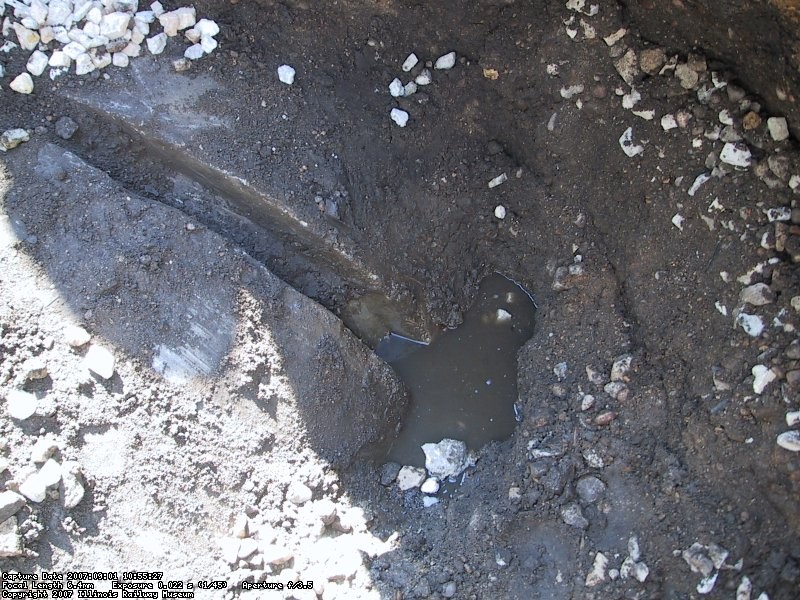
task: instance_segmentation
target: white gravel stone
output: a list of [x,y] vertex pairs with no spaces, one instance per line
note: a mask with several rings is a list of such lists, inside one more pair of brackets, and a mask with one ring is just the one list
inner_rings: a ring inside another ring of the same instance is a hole
[[154,14],[157,18],[158,17],[164,13],[164,9],[162,4],[158,1],[151,3],[150,8],[150,9]]
[[491,189],[500,185],[507,181],[508,178],[505,172],[491,179],[488,183],[488,187]]
[[389,85],[388,89],[392,97],[399,97],[404,95],[404,87],[401,81],[396,77]]
[[139,56],[141,52],[141,45],[130,42],[122,51],[122,52],[131,58],[134,58]]
[[203,57],[205,52],[200,44],[194,44],[186,49],[184,53],[184,57],[190,60],[197,60]]
[[439,499],[435,497],[431,496],[426,496],[424,497],[423,498],[423,505],[425,508],[429,508],[439,503]]
[[26,504],[25,498],[21,495],[15,492],[8,490],[9,491],[0,492],[0,522],[2,522],[14,515]]
[[52,487],[57,485],[61,481],[62,475],[61,466],[54,460],[50,457],[39,470],[38,474],[43,484],[47,487]]
[[131,19],[131,14],[124,12],[115,12],[104,15],[100,23],[100,35],[104,36],[111,40],[117,39],[123,37],[128,30]]
[[130,57],[121,52],[115,52],[112,56],[112,63],[114,66],[124,68],[129,66]]
[[141,22],[146,24],[150,24],[154,22],[156,17],[155,13],[151,10],[142,10],[144,11],[139,11],[134,14],[134,19]]
[[193,28],[203,37],[214,37],[219,33],[220,29],[218,25],[215,21],[203,18],[199,20]]
[[571,503],[562,508],[561,513],[562,519],[564,523],[575,528],[584,529],[588,527],[589,523],[583,515],[580,506],[575,503]]
[[592,570],[587,575],[585,582],[585,587],[594,587],[605,581],[606,571],[609,561],[607,557],[602,552],[597,552],[594,559]]
[[426,473],[424,469],[410,466],[405,466],[400,469],[396,479],[398,487],[401,491],[405,491],[419,487],[426,480]]
[[63,332],[64,340],[70,347],[77,348],[82,346],[89,342],[92,336],[82,327],[74,325],[69,325],[65,327]]
[[62,68],[69,68],[73,60],[68,56],[61,50],[55,50],[50,57],[48,63],[49,67]]
[[50,0],[46,22],[47,25],[69,25],[72,21],[72,2],[68,2],[67,0]]
[[109,379],[113,376],[115,368],[115,361],[114,356],[109,350],[102,346],[96,344],[92,344],[84,358],[84,365],[87,369],[105,379]]
[[751,153],[749,149],[745,147],[740,147],[733,143],[726,143],[723,148],[720,154],[720,160],[724,163],[739,167],[749,167],[751,163]]
[[292,482],[289,487],[286,494],[286,499],[290,502],[296,505],[302,505],[311,500],[313,496],[312,490],[304,484],[299,482]]
[[146,39],[146,44],[150,53],[154,55],[161,54],[164,50],[166,48],[167,40],[168,39],[166,34],[162,32],[156,35]]
[[408,122],[409,118],[409,114],[405,111],[398,108],[393,108],[390,113],[390,118],[401,128],[406,126]]
[[76,65],[76,75],[84,75],[89,73],[95,70],[96,68],[91,58],[88,54],[84,53],[79,55],[75,60]]
[[35,50],[40,40],[40,37],[38,33],[29,29],[18,23],[14,23],[12,26],[15,32],[21,48],[27,51]]
[[760,316],[756,315],[751,315],[746,313],[740,312],[735,322],[740,325],[745,332],[752,337],[756,337],[760,336],[764,328],[763,322]]
[[39,472],[36,472],[27,477],[25,481],[19,486],[19,492],[31,501],[38,503],[42,502],[46,498],[47,487]]
[[787,121],[784,117],[772,117],[767,119],[767,126],[771,136],[776,141],[783,141],[789,137],[789,131]]
[[63,492],[62,496],[65,509],[71,509],[76,507],[84,497],[85,491],[80,479],[80,471],[78,463],[73,461],[67,461],[61,464]]
[[9,87],[14,91],[23,94],[29,94],[33,92],[34,86],[33,81],[29,73],[26,72],[19,75],[10,82]]
[[163,13],[158,16],[159,21],[166,35],[170,37],[176,36],[178,32],[188,28],[194,26],[196,22],[196,12],[194,7],[182,7],[172,11]]
[[96,69],[100,70],[108,66],[112,63],[112,57],[110,53],[106,51],[97,52],[93,52],[89,54]]
[[498,219],[502,220],[505,219],[507,213],[506,208],[502,205],[497,205],[494,210],[494,216]]
[[240,559],[245,559],[255,554],[258,550],[258,542],[255,540],[250,538],[246,538],[241,540],[239,544],[238,553],[237,557]]
[[294,68],[288,65],[280,65],[277,70],[279,79],[283,84],[291,85],[294,83],[296,72]]
[[777,437],[777,444],[784,449],[794,452],[800,452],[800,430],[791,430],[793,431],[788,431],[781,434]]
[[644,151],[644,146],[633,143],[633,131],[632,127],[628,127],[623,133],[619,139],[620,146],[625,154],[629,157],[634,157],[640,154]]
[[412,95],[417,92],[418,87],[415,81],[410,81],[403,87],[403,96],[407,97]]
[[191,28],[186,30],[184,35],[189,42],[193,44],[200,42],[202,36],[195,28]]
[[5,557],[12,557],[24,555],[24,551],[16,517],[13,516],[3,521],[0,521],[0,558]]
[[30,140],[30,134],[24,129],[20,128],[8,129],[0,135],[0,151],[6,151],[15,148],[21,144]]
[[46,54],[38,50],[37,50],[32,53],[27,62],[26,67],[29,73],[34,76],[40,76],[44,71],[48,64],[48,58]]
[[798,411],[793,411],[787,412],[785,417],[787,425],[791,427],[800,424],[800,410]]
[[766,210],[766,215],[769,222],[784,221],[791,221],[791,208],[782,206],[783,207],[773,207]]
[[666,114],[661,119],[661,125],[663,130],[666,131],[677,128],[678,124],[676,118],[671,114]]
[[435,494],[439,491],[440,485],[436,478],[431,477],[431,478],[426,479],[424,483],[420,487],[421,492],[428,494]]
[[205,54],[209,54],[215,50],[218,46],[218,42],[212,37],[208,36],[201,37],[200,45]]
[[450,52],[442,56],[437,59],[433,67],[438,70],[446,70],[450,69],[454,67],[456,62],[456,52]]
[[753,392],[760,395],[769,384],[777,379],[777,377],[774,371],[764,365],[756,365],[750,369],[754,378],[753,385]]
[[58,445],[50,434],[37,440],[32,449],[30,457],[32,462],[37,463],[44,463],[50,458],[54,451],[58,449]]
[[80,56],[86,54],[87,48],[79,43],[77,42],[71,41],[63,47],[62,51],[66,56],[72,60],[76,60]]
[[43,358],[39,357],[32,357],[25,360],[21,367],[21,374],[26,381],[43,379],[48,376],[48,371],[47,366]]
[[419,61],[417,55],[411,52],[405,60],[402,65],[402,70],[405,72],[409,72],[417,65]]
[[29,418],[35,413],[38,402],[36,396],[22,390],[10,390],[6,396],[6,402],[8,414],[13,418],[21,421]]
[[441,479],[457,475],[463,471],[468,465],[468,456],[466,444],[462,441],[445,438],[438,443],[425,443],[421,447],[425,455],[425,464],[427,469],[431,476]]
[[749,304],[753,306],[762,306],[773,302],[773,295],[769,286],[764,283],[758,283],[744,288],[740,293],[739,298],[740,302]]
[[432,83],[432,77],[431,73],[429,69],[423,69],[421,73],[414,80],[416,84],[420,86],[424,86],[428,85]]

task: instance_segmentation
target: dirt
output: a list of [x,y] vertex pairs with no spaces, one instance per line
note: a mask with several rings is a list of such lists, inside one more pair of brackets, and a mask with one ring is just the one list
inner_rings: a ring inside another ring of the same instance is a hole
[[[173,581],[221,580],[228,587],[197,597],[281,597],[279,592],[247,591],[248,581],[311,580],[315,590],[282,590],[286,598],[696,598],[703,574],[691,570],[683,553],[695,543],[728,550],[709,598],[730,598],[750,580],[753,598],[795,599],[800,581],[800,455],[776,444],[798,402],[798,214],[773,224],[765,209],[796,206],[789,175],[800,174],[794,140],[774,141],[767,130],[767,117],[786,116],[795,132],[795,100],[774,90],[793,86],[791,35],[760,44],[774,22],[794,33],[793,24],[763,2],[737,3],[767,20],[738,15],[727,34],[729,8],[677,2],[661,13],[643,2],[603,3],[593,16],[544,2],[278,2],[196,3],[198,14],[218,21],[220,48],[182,74],[170,67],[183,48],[173,39],[164,56],[135,58],[130,67],[83,77],[39,78],[31,97],[0,89],[0,129],[27,127],[33,139],[2,156],[1,392],[6,401],[20,388],[38,396],[37,413],[23,421],[1,416],[3,490],[17,490],[35,468],[30,453],[38,437],[53,436],[56,461],[77,463],[85,495],[74,508],[65,507],[66,482],[38,503],[30,500],[12,518],[24,548],[1,560],[3,571],[157,570]],[[482,448],[474,465],[429,508],[419,490],[400,491],[375,444],[401,426],[408,395],[389,367],[370,351],[384,329],[416,335],[459,324],[483,278],[498,271],[532,291],[538,308],[533,336],[517,354],[519,424],[511,438]],[[685,89],[670,70],[632,76],[641,98],[633,110],[654,110],[650,121],[621,106],[630,90],[615,66],[626,51],[658,48],[688,65],[699,81]],[[393,100],[387,89],[409,52],[431,61],[454,49],[459,60],[412,96]],[[751,151],[754,164],[738,170],[720,163],[721,136],[736,133]],[[86,371],[82,361],[90,344],[103,344],[117,357],[110,380]],[[769,285],[769,304],[741,305],[740,291],[755,282]],[[65,344],[64,326],[80,323],[94,338],[79,349]],[[66,114],[80,126],[69,141],[55,135],[55,121]],[[49,376],[26,381],[26,359],[42,356]],[[736,315],[761,315],[764,332],[748,336]],[[629,158],[618,141],[629,126],[642,153]],[[8,74],[21,71],[27,57],[13,52],[0,56]],[[756,392],[753,366],[770,368],[776,379]],[[298,70],[292,87],[276,79],[281,63]],[[388,119],[395,105],[411,115],[405,129]],[[645,581],[623,574],[634,562],[648,565]],[[715,172],[693,195],[687,194],[698,174]],[[589,575],[603,555],[609,562],[598,582]],[[670,114],[686,126],[662,129],[661,117]],[[628,33],[611,46],[601,39],[625,27]],[[490,189],[488,182],[504,172],[508,181]],[[587,496],[590,476],[604,484]],[[773,260],[744,282],[752,267]]]

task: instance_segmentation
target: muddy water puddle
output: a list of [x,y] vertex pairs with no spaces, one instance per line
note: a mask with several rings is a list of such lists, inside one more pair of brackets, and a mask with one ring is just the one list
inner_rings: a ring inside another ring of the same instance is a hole
[[470,449],[478,449],[490,441],[507,439],[514,430],[518,414],[515,407],[517,396],[517,351],[533,334],[535,305],[530,294],[519,285],[503,276],[496,274],[483,280],[471,307],[459,327],[439,332],[428,345],[394,333],[387,336],[377,345],[376,352],[393,367],[411,392],[411,403],[409,412],[398,435],[390,442],[387,450],[388,458],[401,464],[425,466],[421,444],[449,438],[463,440]]

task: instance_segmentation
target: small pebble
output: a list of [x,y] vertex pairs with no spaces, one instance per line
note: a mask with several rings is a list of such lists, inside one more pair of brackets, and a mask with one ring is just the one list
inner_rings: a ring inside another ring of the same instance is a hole
[[34,86],[33,81],[30,74],[26,72],[19,75],[10,82],[9,87],[14,91],[23,94],[29,94],[33,92]]
[[405,60],[402,65],[402,69],[404,72],[408,72],[412,70],[418,63],[418,57],[412,52]]
[[30,418],[36,411],[38,402],[36,396],[30,393],[20,390],[11,390],[6,396],[6,401],[8,414],[13,418],[21,421]]
[[113,376],[115,368],[115,360],[113,355],[109,350],[102,346],[94,344],[90,347],[84,359],[84,366],[92,372],[98,375],[104,379],[109,379]]
[[285,84],[290,85],[294,83],[296,72],[294,68],[288,65],[281,65],[278,69],[278,76],[280,81]]
[[771,136],[776,141],[783,141],[789,137],[789,131],[787,121],[784,117],[772,117],[767,120],[767,126]]
[[800,430],[793,430],[780,434],[777,438],[777,444],[784,449],[794,452],[800,452]]
[[505,219],[507,213],[506,209],[503,205],[499,205],[495,207],[494,212],[494,216],[498,219],[502,220]]
[[409,118],[409,114],[405,111],[398,108],[393,108],[390,113],[391,118],[400,128],[405,127],[408,122]]
[[438,70],[444,70],[451,69],[455,65],[456,61],[456,52],[450,52],[438,58],[435,63],[434,68]]

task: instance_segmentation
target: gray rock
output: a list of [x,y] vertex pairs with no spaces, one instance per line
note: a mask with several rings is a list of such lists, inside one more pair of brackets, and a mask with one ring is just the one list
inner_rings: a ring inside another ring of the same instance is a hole
[[783,117],[772,117],[767,120],[768,129],[773,140],[778,141],[783,141],[789,137],[789,132],[787,120]]
[[562,518],[565,523],[570,526],[581,529],[587,528],[589,524],[585,517],[582,514],[580,506],[575,503],[571,503],[562,508],[561,513]]
[[553,291],[565,291],[574,287],[578,281],[584,274],[584,268],[582,264],[578,263],[567,266],[560,267],[556,270],[552,287]]
[[604,494],[607,486],[598,478],[594,476],[585,476],[577,482],[576,489],[578,495],[583,502],[589,504],[593,503],[600,499]]
[[56,134],[64,140],[70,140],[79,128],[78,124],[71,118],[67,116],[63,116],[57,120],[55,127]]
[[16,517],[12,517],[0,522],[0,557],[13,557],[23,555],[22,539],[19,532]]
[[457,590],[457,586],[455,582],[450,581],[443,585],[442,592],[442,596],[446,598],[450,598],[454,597]]
[[0,522],[5,521],[15,514],[24,506],[26,502],[24,497],[17,493],[9,490],[0,493]]
[[706,577],[710,575],[714,569],[714,564],[710,558],[706,555],[706,548],[701,544],[694,542],[690,548],[682,552],[682,556],[685,561],[690,567],[693,572],[699,573]]
[[380,471],[380,484],[388,487],[396,480],[402,466],[397,463],[389,462],[382,465]]

